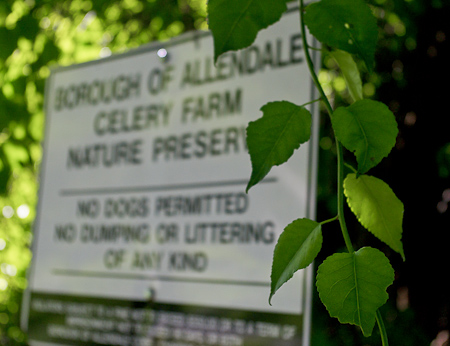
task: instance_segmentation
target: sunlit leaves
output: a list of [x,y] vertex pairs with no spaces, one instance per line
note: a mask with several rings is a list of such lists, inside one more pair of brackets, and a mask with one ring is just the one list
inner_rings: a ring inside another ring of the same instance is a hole
[[209,26],[212,32],[214,39],[214,55],[216,60],[219,55],[228,51],[241,49],[251,45],[254,41],[259,31],[278,21],[283,13],[287,9],[285,0],[208,0],[208,12]]
[[29,156],[26,147],[14,143],[10,141],[3,143],[3,149],[5,154],[8,159],[10,167],[14,170],[18,170],[29,161]]
[[[44,120],[43,109],[43,96],[45,79],[49,74],[49,66],[68,65],[98,58],[103,48],[115,52],[122,51],[159,39],[177,35],[183,30],[200,26],[204,21],[204,11],[200,14],[188,6],[193,2],[166,1],[162,7],[160,1],[142,1],[138,0],[112,1],[75,0],[67,1],[15,1],[0,1],[0,195],[0,245],[1,267],[0,300],[4,303],[0,315],[0,333],[3,344],[24,345],[24,336],[18,327],[17,310],[14,305],[19,306],[21,291],[27,286],[25,272],[31,256],[30,247],[31,234],[30,225],[35,215],[37,181],[36,173],[42,153],[41,144]],[[8,218],[1,214],[3,209],[13,211]],[[205,1],[195,0],[198,8],[205,6]],[[155,28],[148,25],[152,20],[160,24]],[[29,208],[28,216],[22,211],[25,206]]]
[[374,56],[378,35],[378,31],[375,17],[372,14],[370,9],[364,0],[322,0],[311,4],[307,7],[304,19],[310,31],[320,42],[356,55],[364,60],[369,70],[372,70],[374,63]]
[[252,164],[252,173],[247,187],[247,191],[253,186],[263,179],[269,172],[273,166],[282,164],[288,160],[292,155],[295,149],[299,148],[301,144],[309,140],[311,133],[311,115],[309,111],[302,107],[286,101],[270,102],[262,107],[263,117],[253,122],[250,122],[247,131],[247,144]]
[[358,172],[362,174],[366,172],[377,165],[382,159],[388,155],[395,143],[398,132],[397,124],[394,116],[387,106],[380,102],[369,100],[360,100],[347,107],[341,107],[335,110],[331,119],[336,136],[341,142],[345,148],[355,153],[358,164]]
[[344,182],[344,191],[351,209],[357,217],[361,224],[382,241],[388,245],[395,251],[401,254],[403,258],[405,257],[401,240],[402,234],[402,225],[404,208],[402,203],[387,184],[381,180],[372,176],[364,175],[358,177],[354,174],[349,174]]
[[338,318],[341,323],[349,323],[359,326],[366,337],[371,335],[376,319],[376,311],[387,301],[388,295],[385,290],[392,284],[394,277],[394,272],[387,258],[377,249],[366,247],[354,253],[338,253],[327,258],[318,268],[317,281],[317,287],[320,298],[332,317]]
[[362,83],[359,71],[357,65],[350,54],[344,51],[338,50],[330,53],[332,57],[336,60],[346,82],[350,95],[354,101],[363,100]]
[[271,290],[269,302],[277,290],[292,277],[295,272],[308,266],[314,259],[320,251],[322,244],[322,239],[321,224],[308,219],[297,219],[286,227],[284,231],[280,236],[274,251],[274,255],[271,276]]

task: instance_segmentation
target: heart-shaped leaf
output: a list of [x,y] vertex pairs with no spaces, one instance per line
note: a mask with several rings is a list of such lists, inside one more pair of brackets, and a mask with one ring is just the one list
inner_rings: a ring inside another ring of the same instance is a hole
[[370,169],[374,167],[385,157],[389,154],[395,144],[398,131],[397,124],[394,116],[387,106],[380,102],[369,100],[360,100],[347,107],[341,107],[336,109],[331,119],[336,136],[345,148],[355,153],[358,164],[358,172],[364,174]]
[[394,279],[394,272],[388,260],[382,252],[374,248],[366,247],[354,253],[338,253],[327,258],[318,268],[317,281],[317,287],[320,298],[332,317],[338,318],[341,323],[349,323],[359,326],[365,336],[370,336],[376,320],[376,311],[388,300],[387,287],[391,285]]
[[372,70],[374,63],[374,55],[378,37],[378,30],[376,20],[367,4],[364,0],[323,0],[310,4],[306,9],[304,20],[310,31],[320,42],[356,55],[364,60],[369,70]]
[[295,272],[308,266],[315,259],[321,248],[323,239],[321,229],[321,224],[308,219],[297,219],[287,226],[279,238],[276,246],[274,252],[271,277],[271,291],[269,299],[269,303],[277,290],[292,277]]
[[301,144],[309,140],[311,133],[311,113],[305,108],[286,101],[279,101],[266,104],[261,109],[263,116],[254,122],[250,122],[247,128],[247,144],[252,164],[252,172],[251,177],[247,186],[247,192],[253,186],[263,179],[274,165],[279,165],[287,161],[292,155],[295,149],[299,148]]
[[223,53],[227,51],[241,49],[250,46],[254,41],[259,31],[278,21],[287,8],[285,0],[208,0],[208,23],[214,39],[214,55],[215,61]]
[[402,224],[404,208],[403,204],[396,196],[388,184],[377,178],[372,176],[364,175],[358,177],[354,174],[349,174],[344,181],[344,191],[350,208],[357,217],[361,224],[365,227],[378,238],[389,246],[395,251],[401,254],[402,258],[405,258],[401,239],[402,235]]

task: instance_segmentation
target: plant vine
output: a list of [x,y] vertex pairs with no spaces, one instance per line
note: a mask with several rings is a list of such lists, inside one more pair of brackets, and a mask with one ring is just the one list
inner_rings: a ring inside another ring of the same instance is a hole
[[[394,281],[394,271],[387,258],[380,250],[370,247],[364,247],[355,251],[347,229],[344,211],[346,202],[357,219],[366,229],[399,254],[405,259],[401,238],[402,234],[403,204],[385,182],[367,173],[389,154],[395,143],[398,130],[394,115],[384,103],[363,99],[361,78],[353,56],[363,60],[369,72],[373,69],[378,32],[375,18],[365,0],[321,0],[305,5],[303,0],[299,0],[300,25],[306,61],[313,81],[329,115],[336,140],[337,158],[337,217],[320,222],[303,218],[295,220],[284,229],[274,249],[269,304],[276,291],[291,278],[295,272],[308,266],[314,261],[322,246],[322,225],[338,220],[348,253],[334,253],[318,266],[316,285],[320,298],[332,317],[336,317],[342,323],[350,323],[360,327],[364,336],[370,336],[377,322],[383,346],[388,346],[388,338],[379,308],[388,300],[387,288]],[[288,101],[270,102],[262,107],[263,117],[249,124],[247,131],[247,142],[252,164],[252,173],[247,187],[247,191],[263,179],[273,166],[285,163],[301,145],[310,139],[311,115],[304,105],[299,106]],[[278,21],[287,7],[285,0],[210,0],[208,4],[209,24],[214,37],[215,59],[225,51],[241,49],[251,45],[259,31]],[[325,46],[330,48],[329,54],[337,61],[346,82],[353,101],[349,106],[333,109],[317,77],[307,41],[307,29],[312,35]],[[358,169],[352,168],[353,173],[344,176],[344,149],[355,154]]]

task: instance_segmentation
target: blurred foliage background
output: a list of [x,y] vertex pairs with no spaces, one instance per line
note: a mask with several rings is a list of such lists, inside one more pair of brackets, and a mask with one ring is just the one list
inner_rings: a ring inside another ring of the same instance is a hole
[[[387,159],[371,173],[386,181],[405,204],[404,241],[407,260],[405,264],[356,223],[350,224],[352,238],[357,245],[373,244],[384,249],[397,271],[395,284],[390,289],[391,298],[383,310],[392,345],[443,345],[449,330],[448,247],[447,234],[450,230],[450,115],[447,110],[448,85],[450,78],[450,0],[371,0],[370,4],[379,22],[380,34],[376,71],[371,75],[363,73],[365,97],[386,102],[397,117],[400,132],[395,149]],[[73,64],[109,56],[157,40],[165,40],[189,30],[206,29],[206,0],[1,0],[0,5],[0,293],[0,345],[26,345],[26,336],[19,327],[21,296],[26,286],[26,271],[31,259],[32,225],[35,215],[45,119],[43,109],[45,82],[52,66]],[[335,189],[335,152],[328,118],[324,114],[322,118],[318,196],[320,220],[334,216],[336,208]],[[378,345],[380,337],[363,338],[358,330],[350,326],[342,326],[334,319],[330,319],[315,294],[314,300],[312,345]],[[349,100],[344,81],[333,61],[324,54],[320,80],[335,105],[345,105]],[[340,232],[329,230],[319,260],[343,248]]]

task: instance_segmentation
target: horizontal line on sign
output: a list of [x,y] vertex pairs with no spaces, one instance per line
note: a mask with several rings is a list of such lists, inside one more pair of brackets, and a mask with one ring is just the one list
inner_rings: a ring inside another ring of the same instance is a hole
[[254,286],[270,287],[270,282],[249,281],[231,280],[209,279],[205,279],[181,277],[176,277],[157,275],[130,274],[124,273],[116,273],[106,272],[90,271],[66,269],[55,269],[51,272],[55,275],[60,276],[87,277],[104,278],[130,280],[153,281],[179,282],[205,284],[220,285]]
[[37,346],[67,346],[67,343],[66,345],[60,344],[50,343],[46,342],[42,342],[31,339],[28,340],[28,341],[30,345]]
[[[72,189],[64,189],[60,191],[60,196],[71,196],[88,195],[109,194],[132,193],[167,191],[189,189],[193,189],[217,187],[230,186],[246,186],[249,180],[225,180],[223,181],[204,182],[196,183],[173,184],[167,185],[139,186],[123,187],[88,188]],[[273,183],[277,181],[276,177],[263,179],[260,183]]]

